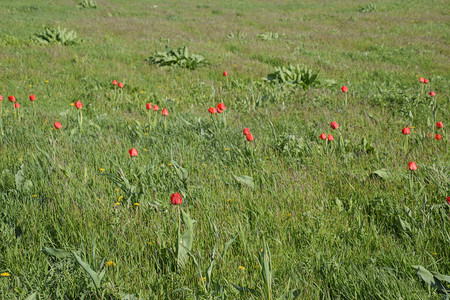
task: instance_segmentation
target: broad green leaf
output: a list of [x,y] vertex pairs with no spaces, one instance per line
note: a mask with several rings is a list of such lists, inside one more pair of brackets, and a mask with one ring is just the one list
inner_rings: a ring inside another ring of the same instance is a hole
[[54,256],[58,258],[64,258],[72,255],[72,252],[69,252],[64,250],[44,247],[40,250],[47,255]]
[[31,294],[24,300],[34,300],[38,299],[37,297],[38,293],[36,292],[35,292]]
[[245,175],[238,176],[234,175],[233,176],[236,180],[237,181],[242,184],[247,185],[249,188],[254,189],[254,185],[253,178]]
[[186,227],[186,231],[181,236],[181,229],[179,229],[179,233],[177,249],[177,264],[180,268],[184,268],[187,257],[192,248],[193,240],[193,226],[196,220],[191,219],[188,214],[181,210],[182,220]]
[[[450,291],[440,280],[436,275],[434,275],[422,266],[420,265],[414,265],[412,266],[416,271],[416,273],[422,280],[433,288],[436,288],[438,291],[446,293],[450,292]],[[447,276],[435,273],[436,274],[443,279],[448,282],[449,278],[449,276]]]
[[88,263],[84,262],[76,253],[73,253],[73,255],[78,263],[85,271],[91,278],[94,284],[97,289],[100,288],[100,284],[101,280],[96,272],[91,269]]
[[380,169],[375,171],[371,173],[371,175],[381,177],[379,178],[385,179],[389,179],[391,177],[387,169],[382,168],[384,169]]

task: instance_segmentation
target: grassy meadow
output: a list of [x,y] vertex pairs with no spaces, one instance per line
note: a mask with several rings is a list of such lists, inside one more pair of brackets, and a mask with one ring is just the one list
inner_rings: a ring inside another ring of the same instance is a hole
[[[450,293],[450,171],[449,138],[450,37],[448,1],[310,1],[226,1],[96,0],[97,7],[83,7],[78,0],[2,1],[0,18],[0,166],[0,299],[445,299]],[[166,53],[166,48],[188,47],[187,65],[163,66],[153,63],[158,52]],[[45,43],[44,27],[66,29],[67,40],[60,35]],[[223,102],[227,108],[221,113],[210,114],[207,110]],[[174,192],[182,196],[181,205],[170,204]],[[247,141],[242,129],[249,128],[254,141]],[[290,73],[301,74],[295,81],[284,80]],[[159,105],[159,111],[146,110],[146,104]],[[122,89],[112,84],[113,79],[124,84]],[[418,168],[413,172],[408,167],[413,160]],[[131,157],[128,150],[135,148],[138,156]],[[340,126],[334,130],[329,126],[333,120]],[[428,84],[418,82],[421,76],[429,80]],[[80,110],[74,106],[78,100],[84,105]],[[318,138],[323,133],[335,140]],[[289,65],[301,67],[287,71]],[[410,134],[401,133],[408,126]]]

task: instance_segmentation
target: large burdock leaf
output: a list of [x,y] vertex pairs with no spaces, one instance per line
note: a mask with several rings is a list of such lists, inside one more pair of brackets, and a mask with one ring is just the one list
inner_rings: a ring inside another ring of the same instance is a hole
[[190,216],[181,209],[182,220],[186,227],[186,231],[181,235],[181,228],[178,228],[178,233],[177,256],[177,264],[180,269],[184,268],[188,254],[191,251],[193,242],[193,229],[195,220],[191,219]]
[[238,176],[234,175],[233,176],[236,180],[238,182],[242,184],[246,185],[253,190],[254,189],[254,185],[253,178],[245,175]]
[[446,287],[446,284],[442,282],[444,281],[450,284],[450,276],[442,275],[435,272],[431,272],[424,268],[423,266],[419,265],[415,265],[411,266],[416,270],[416,273],[422,280],[433,288],[435,288],[440,292],[442,292],[446,294],[450,293],[450,289]]

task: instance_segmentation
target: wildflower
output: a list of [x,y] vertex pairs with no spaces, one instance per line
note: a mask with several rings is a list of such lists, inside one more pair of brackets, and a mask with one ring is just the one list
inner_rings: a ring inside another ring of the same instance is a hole
[[450,197],[447,197],[446,199],[448,204],[450,205]]
[[333,121],[332,123],[331,121],[331,127],[332,129],[336,129],[340,127],[339,126],[337,122]]
[[216,108],[212,107],[211,106],[208,110],[208,112],[210,112],[212,114],[218,113],[217,112]]
[[251,142],[251,141],[255,140],[254,139],[252,134],[248,134],[246,137],[247,141]]
[[169,163],[168,166],[173,166],[173,164],[171,163]]
[[81,101],[76,101],[75,104],[74,104],[77,109],[81,109],[83,107],[83,103],[82,105]]
[[142,150],[147,151],[149,151],[145,148]]
[[226,70],[225,72],[224,70],[223,75],[223,76],[227,76],[228,75]]
[[164,116],[168,116],[168,111],[165,107],[162,111],[162,115]]
[[324,133],[322,133],[319,137],[320,139],[325,140],[327,137],[328,136]]
[[106,261],[106,265],[109,267],[112,267],[110,266],[115,267],[116,265],[116,263],[112,261],[108,261],[107,263]]
[[14,107],[15,109],[19,109],[20,108],[20,104],[16,102],[15,104],[14,102]]
[[33,194],[32,197],[36,198],[38,196],[35,194]]
[[420,77],[419,80],[420,83],[424,83],[424,78],[422,77]]
[[442,140],[442,136],[438,134],[436,134],[435,137],[436,140]]
[[428,79],[424,79],[424,83],[427,84],[429,83],[429,80]]
[[28,85],[31,89],[32,85],[31,84]]
[[75,106],[75,104],[73,103],[69,104],[72,106]]
[[250,134],[250,132],[248,128],[244,128],[243,130],[243,134],[246,136]]
[[16,98],[15,97],[11,95],[12,96],[8,96],[9,101],[11,102],[15,102],[16,100]]
[[436,123],[436,127],[439,128],[443,128],[444,126],[442,122],[440,121]]
[[100,172],[104,172],[106,170],[104,168],[100,168]]
[[152,242],[147,242],[147,244],[151,246],[152,244]]
[[45,80],[45,83],[49,83],[49,80]]
[[159,111],[159,106],[158,105],[154,105],[153,108],[154,111]]
[[0,101],[3,101],[3,97],[4,96],[0,95]]
[[348,87],[344,85],[344,86],[341,87],[341,90],[343,93],[347,93],[348,91]]
[[140,203],[134,203],[135,206],[140,206]]
[[119,201],[117,202],[121,201],[123,198],[122,194],[121,196],[119,196],[117,201]]
[[432,97],[434,97],[436,95],[434,91],[432,91],[428,94]]
[[61,129],[62,128],[62,124],[60,122],[56,122],[55,121],[54,126],[56,129]]
[[129,153],[131,157],[134,157],[138,155],[138,153],[136,149],[134,148],[133,148],[129,150]]
[[112,84],[114,85],[118,85],[118,84],[117,80],[113,80]]
[[225,148],[225,151],[229,151],[229,148]]
[[114,191],[117,191],[115,192],[119,191],[119,188],[115,188]]
[[146,105],[146,109],[148,110],[152,110],[152,106],[151,103],[147,103]]
[[11,276],[10,273],[6,272],[4,272],[0,274],[0,276],[5,277],[10,277]]
[[124,88],[124,84],[121,82],[119,82],[118,85],[119,88]]
[[333,141],[334,139],[335,138],[331,135],[327,135],[329,136],[327,137],[329,141]]
[[231,203],[233,200],[231,199],[227,199],[227,202]]
[[202,280],[204,283],[206,281],[206,277],[203,277]]
[[180,194],[179,193],[175,193],[171,195],[171,204],[174,205],[180,205],[182,202],[182,198]]
[[243,270],[247,269],[243,266],[239,266],[239,269]]
[[407,135],[410,134],[410,128],[406,127],[402,129],[402,133],[403,135]]
[[415,171],[417,170],[417,166],[415,162],[411,161],[409,164],[409,168],[411,171]]
[[115,205],[116,206],[120,205],[121,203],[120,202],[116,202]]
[[217,105],[217,109],[219,110],[223,110],[222,111],[226,109],[226,107],[224,103],[220,103]]
[[36,99],[35,95],[30,95],[29,97],[30,101],[35,101]]

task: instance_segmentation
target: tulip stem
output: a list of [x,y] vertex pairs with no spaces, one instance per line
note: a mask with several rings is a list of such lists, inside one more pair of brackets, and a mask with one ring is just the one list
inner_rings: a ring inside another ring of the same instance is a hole
[[414,171],[411,171],[410,187],[411,196],[412,194],[413,196],[413,177]]
[[82,126],[82,120],[83,122],[82,112],[80,108],[79,113],[79,132],[81,136]]
[[164,117],[164,130],[167,131],[167,119],[168,118]]

